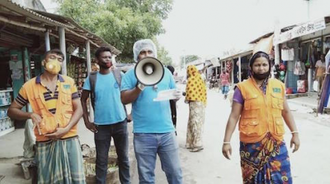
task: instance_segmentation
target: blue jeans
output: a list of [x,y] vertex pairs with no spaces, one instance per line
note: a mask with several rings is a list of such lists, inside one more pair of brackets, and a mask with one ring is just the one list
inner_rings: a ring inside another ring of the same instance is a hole
[[229,91],[229,86],[225,85],[223,86],[222,87],[222,94],[227,95]]
[[162,169],[165,173],[169,184],[182,184],[182,173],[180,164],[179,160],[178,145],[176,141],[176,137],[174,132],[168,133],[134,133],[134,148],[138,166],[139,180],[140,184],[155,184],[155,176],[154,172],[157,155],[157,153],[159,157],[161,162]]
[[109,125],[101,125],[97,126],[98,132],[94,134],[94,139],[96,147],[96,183],[101,184],[106,184],[106,178],[108,166],[108,154],[110,146],[112,136],[114,141],[118,158],[118,162],[120,182],[123,184],[130,184],[130,177],[128,151],[128,146],[129,146],[128,142],[127,123],[126,119],[123,121],[115,124]]

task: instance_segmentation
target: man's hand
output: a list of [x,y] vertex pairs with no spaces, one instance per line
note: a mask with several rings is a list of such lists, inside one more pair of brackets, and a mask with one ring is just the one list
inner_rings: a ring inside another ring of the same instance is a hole
[[92,123],[88,121],[89,122],[85,122],[85,124],[86,128],[93,132],[93,133],[97,133],[98,131],[94,123]]
[[64,136],[69,130],[66,128],[57,128],[55,132],[54,133],[46,134],[44,135],[47,137],[52,140],[57,140]]
[[138,82],[136,86],[140,91],[143,91],[145,87],[146,86]]
[[177,101],[178,100],[182,97],[182,92],[180,90],[176,90],[173,95]]
[[127,115],[127,122],[131,122],[132,120],[132,114],[131,113]]
[[31,113],[30,118],[32,119],[33,125],[33,130],[37,127],[39,135],[41,135],[40,126],[39,126],[42,120],[42,117],[39,115],[35,113]]

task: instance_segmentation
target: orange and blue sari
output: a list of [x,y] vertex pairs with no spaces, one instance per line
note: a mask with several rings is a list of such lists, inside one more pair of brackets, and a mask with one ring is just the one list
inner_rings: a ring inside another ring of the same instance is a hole
[[269,133],[264,139],[259,142],[255,143],[245,143],[241,142],[240,146],[241,166],[244,184],[292,184],[292,179],[291,174],[290,163],[288,153],[285,142],[277,142]]

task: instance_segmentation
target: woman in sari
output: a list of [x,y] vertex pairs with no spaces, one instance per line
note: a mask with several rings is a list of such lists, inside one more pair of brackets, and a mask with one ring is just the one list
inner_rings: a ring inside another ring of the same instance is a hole
[[190,149],[191,152],[197,152],[203,150],[202,139],[202,134],[203,126],[205,119],[206,94],[206,87],[202,78],[196,67],[193,65],[188,65],[187,71],[188,81],[186,87],[186,95],[185,102],[189,104],[189,117],[187,129],[186,146],[187,149]]
[[283,119],[290,130],[292,135],[290,143],[291,148],[294,144],[293,153],[299,149],[300,143],[298,132],[292,115],[285,98],[285,88],[283,83],[276,79],[270,79],[271,63],[268,54],[260,51],[251,56],[250,63],[251,75],[249,79],[238,84],[234,94],[233,101],[232,110],[227,123],[222,150],[224,156],[229,160],[232,150],[230,142],[232,134],[239,119],[240,143],[240,149],[242,176],[244,184],[262,184],[275,183],[288,184],[292,183],[290,164],[287,148],[283,138],[284,132],[284,124]]

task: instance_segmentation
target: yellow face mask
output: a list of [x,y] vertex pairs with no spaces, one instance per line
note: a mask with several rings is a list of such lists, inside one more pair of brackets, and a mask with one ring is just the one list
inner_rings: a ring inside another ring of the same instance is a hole
[[52,74],[59,74],[60,70],[61,70],[61,66],[59,62],[55,59],[48,59],[48,62],[45,62],[44,60],[45,66],[45,70]]

